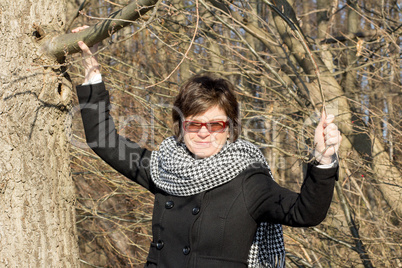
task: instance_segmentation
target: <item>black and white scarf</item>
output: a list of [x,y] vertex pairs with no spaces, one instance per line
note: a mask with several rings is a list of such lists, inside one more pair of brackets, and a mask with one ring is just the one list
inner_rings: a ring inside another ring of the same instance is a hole
[[[259,149],[249,142],[239,139],[232,143],[228,143],[216,154],[208,158],[198,159],[194,158],[183,143],[178,143],[173,137],[169,137],[162,142],[158,151],[153,151],[151,158],[151,177],[157,187],[172,195],[179,196],[188,196],[197,194],[226,183],[233,179],[250,165],[256,163],[262,163],[267,167],[272,178],[271,171],[265,158]],[[260,267],[281,268],[285,266],[285,252],[283,240],[282,227],[280,224],[273,224],[262,222],[257,229],[253,243],[250,249],[248,261],[248,267]]]

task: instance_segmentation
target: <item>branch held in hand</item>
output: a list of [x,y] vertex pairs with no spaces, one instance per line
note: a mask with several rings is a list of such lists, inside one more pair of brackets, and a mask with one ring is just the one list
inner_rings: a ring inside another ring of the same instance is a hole
[[139,1],[134,1],[122,9],[112,14],[106,19],[83,31],[78,33],[59,35],[49,40],[43,44],[42,48],[47,55],[54,57],[60,62],[63,62],[65,55],[80,52],[82,52],[77,43],[79,41],[84,41],[88,46],[92,46],[109,37],[114,33],[127,26],[133,21],[138,19],[147,12],[154,7],[158,0],[137,0]]

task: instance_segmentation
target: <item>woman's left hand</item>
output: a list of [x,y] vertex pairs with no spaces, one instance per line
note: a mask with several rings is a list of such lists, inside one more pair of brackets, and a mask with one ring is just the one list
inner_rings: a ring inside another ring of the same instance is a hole
[[314,143],[315,147],[314,156],[320,164],[328,164],[332,163],[332,159],[334,154],[336,154],[339,148],[342,138],[337,126],[333,123],[335,118],[333,114],[326,115],[323,110],[320,121],[315,131]]
[[[95,75],[99,73],[100,73],[100,66],[97,60],[97,57],[93,55],[97,52],[98,48],[98,44],[96,44],[92,47],[88,47],[83,41],[79,41],[78,44],[82,51],[82,64],[85,70],[85,79],[84,83],[88,83],[89,80]],[[83,26],[79,27],[78,27],[72,30],[71,32],[73,33],[77,33],[86,29],[90,27],[86,25]]]

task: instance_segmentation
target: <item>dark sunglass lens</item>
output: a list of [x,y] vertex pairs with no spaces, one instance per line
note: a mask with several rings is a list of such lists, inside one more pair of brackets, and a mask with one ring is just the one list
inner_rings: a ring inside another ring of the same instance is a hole
[[186,131],[191,132],[197,132],[201,129],[202,125],[200,123],[192,122],[188,122],[186,125]]
[[208,124],[209,128],[210,131],[213,132],[218,132],[223,130],[224,128],[224,123],[222,122],[212,122]]

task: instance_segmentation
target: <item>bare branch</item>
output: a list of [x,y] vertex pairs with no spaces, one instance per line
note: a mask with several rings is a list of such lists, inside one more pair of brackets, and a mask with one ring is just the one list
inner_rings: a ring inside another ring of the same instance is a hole
[[47,55],[54,57],[61,63],[66,55],[76,53],[81,51],[77,43],[79,41],[84,41],[88,46],[92,46],[109,37],[116,32],[138,19],[144,14],[154,7],[158,0],[140,0],[138,1],[134,1],[122,9],[110,15],[107,19],[96,24],[79,33],[73,33],[56,36],[43,44],[42,49]]

